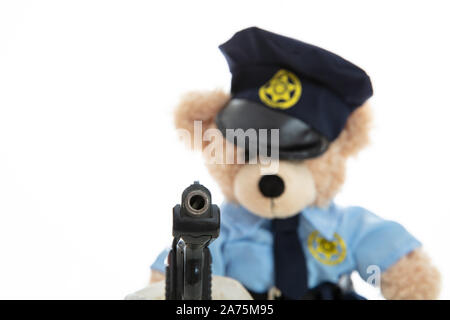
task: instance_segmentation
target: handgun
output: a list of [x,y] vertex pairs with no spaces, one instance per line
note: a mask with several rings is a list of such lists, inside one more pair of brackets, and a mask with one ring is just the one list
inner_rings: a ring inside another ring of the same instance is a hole
[[168,264],[166,267],[166,286],[165,288],[166,300],[211,300],[211,282],[212,278],[211,269],[212,258],[208,247],[210,243],[219,236],[220,228],[220,211],[217,205],[212,204],[210,191],[196,180],[195,182],[184,190],[182,194],[181,203],[176,205],[173,209],[173,229],[172,227],[173,240],[172,247],[168,256]]

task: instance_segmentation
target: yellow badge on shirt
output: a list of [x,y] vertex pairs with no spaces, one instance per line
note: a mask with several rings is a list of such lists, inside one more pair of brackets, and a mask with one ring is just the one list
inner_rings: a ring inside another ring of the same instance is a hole
[[323,264],[332,266],[336,265],[340,263],[345,259],[347,252],[346,245],[343,239],[336,233],[334,233],[333,240],[328,240],[321,236],[318,231],[313,231],[308,237],[308,248],[313,257],[317,260]]
[[293,73],[284,69],[280,69],[272,78],[259,89],[259,97],[264,104],[270,107],[282,109],[287,109],[295,105],[300,98],[302,91],[302,86],[298,77]]

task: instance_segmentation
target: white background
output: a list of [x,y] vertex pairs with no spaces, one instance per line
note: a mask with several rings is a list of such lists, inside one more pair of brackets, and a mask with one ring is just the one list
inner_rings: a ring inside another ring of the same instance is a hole
[[[182,190],[194,180],[199,180],[212,190],[214,203],[223,199],[214,181],[209,177],[200,157],[189,152],[177,141],[172,122],[172,110],[181,93],[194,89],[229,88],[230,76],[225,61],[217,47],[239,29],[254,25],[324,47],[363,67],[372,78],[375,94],[372,100],[376,119],[372,145],[355,160],[350,161],[347,182],[338,200],[342,204],[362,205],[386,218],[399,221],[420,239],[443,274],[444,287],[441,298],[450,298],[450,279],[449,234],[450,210],[448,182],[450,178],[449,129],[450,104],[448,99],[450,66],[448,2],[444,1],[261,1],[15,1],[0,1],[0,298],[118,299],[146,285],[149,274],[149,266],[159,251],[170,243],[171,209],[179,200]],[[358,282],[362,293],[377,298],[377,291]]]

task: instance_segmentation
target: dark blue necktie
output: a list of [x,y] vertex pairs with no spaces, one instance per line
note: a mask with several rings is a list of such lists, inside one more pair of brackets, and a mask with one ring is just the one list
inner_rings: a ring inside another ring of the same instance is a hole
[[307,270],[305,257],[297,230],[300,222],[300,213],[294,216],[286,219],[272,219],[272,227],[274,239],[274,256],[275,278],[275,286],[280,290],[284,297],[291,299],[300,299],[305,293],[307,289]]

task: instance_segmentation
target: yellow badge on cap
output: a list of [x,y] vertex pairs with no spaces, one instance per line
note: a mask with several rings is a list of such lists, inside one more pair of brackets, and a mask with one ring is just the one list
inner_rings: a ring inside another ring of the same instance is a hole
[[270,107],[284,109],[288,109],[297,103],[300,98],[302,91],[302,86],[298,77],[293,73],[284,69],[280,69],[272,78],[259,89],[259,97],[264,104]]
[[313,257],[320,262],[326,265],[332,266],[341,263],[345,259],[347,251],[345,241],[336,233],[334,233],[333,240],[329,241],[321,236],[318,231],[313,231],[308,238],[308,248]]

